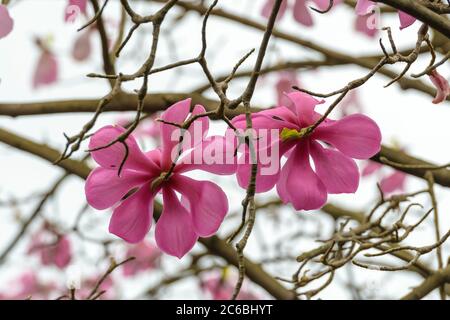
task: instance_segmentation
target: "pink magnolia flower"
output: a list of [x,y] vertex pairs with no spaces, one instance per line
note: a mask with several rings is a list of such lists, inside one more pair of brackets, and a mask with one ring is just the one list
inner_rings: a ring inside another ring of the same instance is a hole
[[355,24],[355,29],[356,31],[364,34],[371,38],[373,38],[378,34],[378,30],[376,27],[378,24],[376,20],[376,14],[367,14],[365,15],[359,15],[356,17]]
[[[356,13],[359,15],[365,15],[369,13],[376,5],[373,1],[367,0],[358,0],[356,6]],[[398,11],[399,18],[400,22],[400,29],[403,29],[408,27],[412,25],[416,20],[416,18],[404,12],[400,11]]]
[[[307,2],[311,1],[315,3],[315,4],[319,10],[325,10],[329,7],[330,1],[328,0],[296,0],[293,4],[293,15],[295,20],[299,23],[305,26],[311,26],[314,24],[313,19],[311,15],[307,6]],[[267,18],[270,16],[275,0],[266,0],[266,1],[262,9],[261,15]],[[287,10],[292,4],[290,0],[286,0],[281,3],[280,9],[278,13],[277,19],[281,19],[285,14]],[[341,3],[343,0],[334,0],[333,6]]]
[[0,4],[0,39],[6,37],[12,30],[14,26],[14,22],[10,15],[9,14],[8,8],[4,5]]
[[49,298],[49,295],[57,289],[57,287],[53,282],[48,283],[44,283],[39,279],[35,273],[31,271],[27,271],[21,275],[18,279],[14,280],[14,283],[9,287],[14,288],[12,293],[5,294],[1,299],[6,300],[21,300],[28,299],[45,300]]
[[[63,236],[57,235],[51,232],[47,229],[43,229],[36,233],[32,238],[32,242],[28,250],[28,254],[38,254],[40,257],[42,265],[54,265],[61,269],[67,267],[70,263],[72,257],[72,253],[71,244],[67,236]],[[57,238],[55,239],[48,239],[48,235],[52,238]]]
[[441,102],[445,101],[450,94],[450,86],[448,80],[438,73],[439,72],[435,69],[434,69],[430,72],[429,77],[430,79],[435,86],[437,90],[436,95],[432,102],[435,104],[441,103]]
[[[205,139],[210,121],[205,117],[198,118],[185,133],[185,138],[181,147],[187,153],[171,168],[174,160],[180,148],[178,141],[182,131],[172,123],[182,124],[189,116],[205,113],[204,106],[196,105],[190,113],[191,99],[186,99],[175,104],[165,111],[161,117],[166,123],[160,125],[162,147],[145,153],[140,150],[133,136],[127,138],[128,157],[119,176],[117,171],[125,156],[125,147],[118,142],[110,147],[91,152],[92,157],[101,166],[91,172],[86,182],[85,191],[88,203],[96,209],[107,209],[117,204],[112,215],[109,228],[110,232],[131,243],[141,242],[151,227],[154,198],[158,192],[162,192],[164,206],[162,214],[156,224],[155,235],[157,245],[163,252],[181,258],[192,248],[199,237],[208,237],[215,233],[221,224],[228,209],[227,197],[220,187],[209,181],[198,181],[183,175],[189,171],[198,169],[217,174],[234,174],[237,164],[226,164],[208,163],[202,158],[198,163],[192,163],[191,159],[200,151],[213,148],[215,155],[230,153],[228,144],[222,137],[216,136]],[[126,130],[120,127],[106,126],[95,133],[89,144],[90,149],[102,146],[112,141]],[[182,195],[181,202],[178,197],[177,192]],[[169,171],[173,172],[167,177]],[[206,155],[201,152],[201,157]]]
[[130,246],[127,252],[126,257],[135,257],[135,259],[127,263],[123,267],[123,273],[125,277],[133,276],[141,272],[149,270],[156,269],[160,267],[161,257],[161,251],[155,246],[148,242],[144,241],[136,245]]
[[[206,294],[211,297],[212,300],[230,300],[233,294],[234,288],[234,283],[230,282],[228,279],[223,277],[224,276],[219,274],[208,277],[206,280],[201,280],[201,287]],[[236,300],[259,300],[259,298],[245,288],[242,288]]]
[[73,47],[72,52],[72,57],[77,61],[84,61],[88,59],[91,53],[91,42],[92,30],[95,30],[91,28],[86,31],[80,34],[80,35],[76,40]]
[[[258,158],[258,171],[256,179],[256,192],[264,192],[270,190],[276,184],[278,193],[283,203],[292,203],[296,210],[309,210],[321,208],[326,202],[328,194],[353,193],[357,190],[359,182],[359,174],[357,165],[352,158],[361,159],[367,159],[379,152],[381,144],[381,133],[376,123],[368,117],[361,114],[354,114],[338,120],[327,120],[323,122],[308,136],[303,136],[304,131],[322,116],[314,110],[316,106],[325,101],[319,101],[305,93],[295,92],[287,95],[292,103],[288,106],[282,106],[253,114],[253,128],[259,133],[263,129],[273,129],[279,132],[278,138],[273,141],[267,148],[273,150],[279,148],[279,161],[283,155],[287,155],[288,159],[284,166],[273,174],[261,174],[265,164]],[[241,187],[246,188],[249,182],[251,163],[243,163],[240,159],[237,174],[238,182]],[[241,115],[233,119],[233,124],[239,129],[245,129],[245,117]],[[311,168],[310,157],[314,160],[315,170]],[[325,148],[324,143],[331,146]],[[242,156],[248,157],[248,153]]]
[[33,88],[39,88],[39,87],[52,84],[56,82],[58,77],[58,63],[56,58],[52,52],[46,47],[40,39],[36,39],[36,43],[41,51],[41,55],[40,56],[34,73],[33,80]]
[[73,22],[77,17],[79,13],[86,14],[87,12],[87,0],[69,0],[65,9],[65,21],[68,22]]
[[[404,191],[407,177],[406,173],[396,170],[395,169],[392,173],[383,177],[380,182],[380,188],[384,195],[389,195],[397,191]],[[362,176],[365,177],[369,176],[381,171],[384,166],[382,164],[372,161],[368,161],[362,171]]]
[[295,71],[285,71],[280,73],[279,78],[275,86],[276,89],[278,105],[285,105],[289,103],[286,93],[292,92],[293,91],[292,86],[300,86],[300,83],[297,76]]
[[[90,294],[97,284],[100,279],[103,275],[95,275],[84,279],[81,283],[80,287],[75,293],[76,297],[83,300],[88,299]],[[105,292],[97,300],[111,300],[115,299],[116,293],[114,289],[114,281],[113,279],[109,274],[100,285],[97,291],[99,293],[103,291]]]

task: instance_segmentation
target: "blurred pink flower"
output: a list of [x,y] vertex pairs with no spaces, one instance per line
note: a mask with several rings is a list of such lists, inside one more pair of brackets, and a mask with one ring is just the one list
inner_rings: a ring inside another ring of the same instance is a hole
[[83,13],[81,14],[86,14],[87,12],[87,0],[68,0],[67,7],[66,5],[65,12],[65,21],[68,22],[72,22],[76,19],[78,14]]
[[[284,166],[273,174],[260,174],[264,164],[259,163],[256,181],[256,192],[262,192],[269,191],[276,184],[278,193],[283,203],[292,203],[296,210],[311,210],[321,208],[326,202],[328,194],[351,193],[356,192],[359,182],[359,174],[357,165],[352,158],[361,159],[367,159],[379,152],[381,144],[381,135],[380,130],[376,123],[368,117],[361,114],[350,115],[339,120],[327,120],[323,122],[308,136],[302,136],[305,129],[315,123],[322,116],[314,110],[317,104],[324,103],[304,93],[296,92],[287,95],[293,103],[287,107],[278,107],[253,114],[253,127],[257,132],[261,129],[274,129],[279,131],[279,136],[268,148],[279,148],[278,157],[288,154],[288,159]],[[250,162],[239,161],[237,174],[238,182],[241,187],[246,188],[250,179],[251,166]],[[233,123],[237,129],[245,130],[246,126],[245,115],[240,115],[233,119]],[[314,160],[315,171],[311,168],[310,157]],[[324,148],[322,143],[329,144],[332,148]],[[244,153],[244,157],[248,158],[248,154]]]
[[48,299],[50,294],[56,290],[57,290],[57,286],[53,282],[47,283],[41,282],[35,273],[31,271],[28,271],[24,273],[10,285],[10,289],[7,294],[0,295],[0,300],[22,300],[29,299],[40,300],[44,300]]
[[[325,10],[329,7],[330,1],[328,0],[296,0],[293,3],[293,15],[295,20],[299,23],[305,26],[311,26],[314,24],[313,19],[309,10],[306,4],[311,1],[315,3],[315,4],[319,10]],[[275,0],[266,0],[261,12],[261,16],[268,18],[270,15],[275,2]],[[287,10],[292,4],[290,0],[286,0],[282,2],[277,18],[278,20],[282,18],[285,14]],[[343,0],[334,0],[333,6],[340,4]]]
[[52,52],[46,47],[40,39],[36,39],[36,43],[41,52],[41,54],[38,60],[36,68],[34,72],[33,81],[33,88],[39,88],[39,87],[52,84],[56,82],[58,77],[58,62],[56,58]]
[[[166,110],[161,117],[166,123],[160,125],[162,148],[143,153],[132,135],[126,139],[128,155],[119,177],[118,170],[125,156],[125,147],[119,142],[107,148],[91,152],[92,157],[100,166],[92,171],[86,182],[85,191],[88,203],[95,208],[101,210],[116,206],[110,221],[109,231],[131,243],[137,243],[143,240],[152,225],[153,201],[158,192],[162,192],[164,206],[161,216],[156,224],[155,235],[157,245],[163,252],[181,258],[193,247],[199,236],[206,237],[213,235],[219,228],[228,210],[228,198],[220,187],[209,181],[200,181],[187,177],[183,173],[197,169],[217,174],[234,174],[237,164],[209,164],[201,159],[200,164],[187,161],[197,154],[197,149],[202,150],[208,146],[215,146],[218,153],[228,154],[230,147],[223,137],[215,136],[205,139],[209,126],[208,117],[199,117],[185,133],[181,149],[189,152],[171,169],[172,164],[180,147],[178,142],[182,131],[171,123],[181,124],[192,115],[205,113],[204,106],[197,105],[190,111],[191,99],[186,99],[175,104]],[[95,133],[90,140],[89,149],[93,149],[108,144],[124,132],[125,128],[110,126],[106,126]],[[182,195],[181,203],[176,192]],[[167,178],[169,170],[173,173]],[[200,130],[200,134],[193,131]]]
[[123,267],[123,273],[125,277],[133,276],[141,272],[149,270],[156,269],[160,267],[161,257],[162,253],[157,247],[146,241],[144,241],[138,244],[130,246],[127,252],[126,257],[135,257],[135,259],[126,263]]
[[[206,279],[201,281],[201,287],[206,294],[211,297],[212,300],[230,300],[233,294],[234,290],[234,283],[230,282],[230,280],[225,278],[220,274],[210,276]],[[261,299],[249,291],[245,287],[241,289],[241,290],[236,300],[258,300]]]
[[341,102],[338,107],[340,112],[341,112],[341,116],[347,116],[353,113],[363,113],[363,105],[360,98],[358,91],[359,93],[359,91],[355,89],[356,90],[351,90]]
[[377,22],[373,19],[377,19],[376,14],[368,14],[364,15],[357,15],[355,22],[355,30],[368,36],[369,37],[374,38],[378,33],[378,29],[376,28]]
[[[95,275],[87,278],[82,281],[79,289],[75,293],[76,298],[79,299],[84,300],[88,299],[92,291],[98,283],[98,282],[103,275]],[[111,300],[115,299],[116,293],[114,289],[114,283],[113,279],[109,274],[100,285],[96,293],[104,292],[97,300]]]
[[14,26],[14,22],[9,13],[8,8],[4,5],[0,4],[0,39],[5,37],[12,31]]
[[[160,136],[160,122],[156,120],[160,117],[161,113],[158,112],[148,118],[142,119],[139,124],[137,128],[133,131],[133,135],[137,138],[142,138],[149,137],[154,139],[159,142]],[[135,119],[128,117],[121,117],[116,121],[116,125],[123,127],[125,127],[131,123]]]
[[[375,2],[368,0],[358,0],[356,6],[355,10],[358,15],[365,15],[372,11],[376,4]],[[400,29],[403,29],[408,27],[412,25],[416,20],[416,18],[405,13],[401,11],[398,11],[399,18],[400,22]]]
[[[38,254],[40,257],[42,265],[54,265],[61,269],[67,267],[70,263],[72,256],[72,251],[70,242],[67,236],[61,236],[56,234],[48,229],[42,229],[32,236],[32,241],[28,250],[28,254]],[[49,237],[54,239],[49,239]]]
[[[393,172],[387,175],[383,175],[381,172],[380,188],[384,195],[387,196],[397,191],[401,192],[405,190],[405,187],[407,176],[406,174],[398,170],[394,170]],[[385,166],[381,164],[374,161],[368,161],[363,168],[362,172],[362,176],[365,177],[372,175],[381,171]]]
[[450,94],[450,88],[448,80],[438,73],[439,72],[435,69],[434,69],[430,72],[429,77],[430,79],[435,86],[437,90],[436,95],[432,102],[435,104],[441,103],[441,102],[445,101]]
[[297,76],[295,71],[284,71],[279,73],[279,78],[275,86],[277,95],[278,106],[284,106],[290,104],[290,102],[287,96],[286,97],[286,93],[289,93],[293,91],[292,86],[300,86],[300,83]]
[[95,30],[91,28],[81,33],[79,37],[76,40],[73,47],[72,52],[72,57],[77,61],[84,61],[88,59],[91,53],[91,37],[93,33],[92,30]]

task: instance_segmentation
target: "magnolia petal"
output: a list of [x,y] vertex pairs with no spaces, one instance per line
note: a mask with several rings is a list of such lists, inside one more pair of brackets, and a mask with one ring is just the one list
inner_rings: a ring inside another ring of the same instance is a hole
[[395,171],[394,173],[384,178],[380,181],[380,187],[383,193],[386,195],[390,194],[398,190],[399,191],[403,191],[404,189],[407,175],[404,173],[399,171]]
[[163,189],[163,197],[164,205],[162,214],[156,224],[155,235],[156,242],[159,248],[164,252],[170,255],[175,256],[181,259],[184,255],[192,249],[198,238],[198,236],[195,232],[191,216],[185,207],[180,202],[174,191],[167,187]]
[[4,5],[0,4],[0,39],[5,37],[12,31],[14,26],[14,22],[9,13],[8,8]]
[[416,18],[404,12],[399,10],[398,12],[400,23],[400,29],[404,29],[412,25],[416,20]]
[[355,8],[357,15],[365,15],[370,12],[375,5],[375,3],[369,0],[358,0]]
[[359,173],[358,168],[354,160],[335,150],[323,148],[318,142],[311,141],[310,148],[311,155],[314,161],[316,173],[325,186],[328,194],[350,193],[354,193],[358,189],[359,181]]
[[85,193],[87,201],[91,206],[99,210],[103,210],[108,208],[119,202],[126,194],[134,188],[140,186],[151,179],[149,175],[141,172],[126,170],[123,171],[120,177],[118,175],[116,170],[105,169],[100,167],[93,170],[89,175],[86,181],[85,188]]
[[33,80],[33,88],[37,88],[45,85],[49,85],[55,83],[58,77],[58,63],[54,55],[48,51],[43,51],[38,61],[37,66],[34,73]]
[[332,145],[347,156],[358,159],[367,159],[373,156],[379,152],[381,148],[381,133],[377,124],[370,118],[361,114],[355,114],[343,118],[339,120],[320,125],[314,132],[312,136],[315,139],[324,141]]
[[320,208],[326,203],[327,197],[326,187],[312,169],[310,164],[309,153],[309,141],[302,141],[294,148],[291,154],[281,172],[280,179],[277,184],[277,190],[281,200],[285,203],[292,203],[292,204],[296,210],[311,210]]
[[314,23],[311,15],[307,6],[306,5],[306,0],[296,0],[294,6],[293,10],[294,18],[297,22],[305,26],[309,27],[313,25]]
[[123,201],[114,211],[110,221],[109,232],[116,235],[121,238],[130,243],[137,243],[143,240],[149,231],[152,223],[153,203],[154,194],[151,191],[150,184],[145,184],[136,192]]
[[443,77],[437,70],[438,69],[434,69],[430,72],[429,77],[430,79],[436,88],[436,95],[432,102],[436,104],[440,103],[447,99],[447,98],[450,94],[450,86],[448,80]]
[[[275,0],[267,0],[264,5],[262,9],[261,14],[264,17],[269,18],[275,3]],[[288,6],[287,1],[282,1],[277,17],[277,20],[280,20],[284,16]]]
[[316,106],[320,104],[324,103],[324,100],[318,100],[308,94],[301,92],[294,92],[287,94],[288,98],[292,101],[294,108],[293,110],[296,114],[298,119],[298,123],[301,127],[305,127],[311,125],[320,118],[320,115],[314,111]]
[[[125,141],[126,147],[122,142],[117,142],[106,148],[90,152],[93,158],[100,166],[106,169],[111,169],[118,170],[120,167],[125,157],[127,157],[122,169],[131,169],[143,172],[154,173],[158,171],[157,165],[147,157],[145,155],[141,150],[132,134]],[[108,125],[98,130],[91,138],[89,144],[89,149],[92,150],[107,145],[113,141],[119,136],[126,131],[123,127]],[[128,154],[126,153],[128,148]]]
[[181,193],[188,202],[191,216],[195,233],[202,237],[207,237],[216,233],[228,211],[228,200],[226,195],[220,187],[209,181],[199,181],[180,175],[172,177],[172,184],[174,189]]
[[69,264],[71,260],[71,245],[67,237],[66,236],[62,236],[59,240],[56,249],[55,257],[55,261],[54,261],[56,266],[62,269],[69,265]]

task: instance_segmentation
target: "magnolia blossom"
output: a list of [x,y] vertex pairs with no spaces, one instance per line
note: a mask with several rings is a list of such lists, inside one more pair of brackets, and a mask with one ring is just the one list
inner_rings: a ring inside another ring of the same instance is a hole
[[123,267],[123,273],[125,277],[133,276],[141,272],[158,268],[160,267],[161,257],[161,252],[156,246],[146,241],[144,241],[138,244],[130,246],[130,247],[126,253],[127,257],[135,257],[135,259],[126,263]]
[[28,271],[24,273],[9,286],[13,290],[8,290],[8,292],[0,296],[0,300],[23,300],[27,299],[44,300],[48,299],[50,294],[56,290],[57,290],[56,284],[52,282],[44,283],[39,279],[35,273],[31,271]]
[[6,37],[12,30],[14,25],[14,21],[13,20],[9,14],[8,8],[4,5],[0,4],[0,39]]
[[[305,26],[312,26],[314,23],[311,14],[308,9],[307,4],[310,0],[295,0],[293,3],[293,15],[295,20],[299,23]],[[268,18],[270,15],[274,6],[275,0],[267,0],[264,5],[261,12],[262,16]],[[281,19],[284,15],[287,10],[292,4],[289,0],[284,0],[281,4],[278,14],[277,19]],[[316,5],[319,10],[326,10],[330,4],[330,0],[311,0]],[[336,5],[342,2],[342,0],[334,0],[333,5]]]
[[[357,165],[352,158],[361,159],[367,159],[379,152],[381,145],[381,133],[376,123],[368,117],[361,114],[350,115],[339,120],[325,120],[311,133],[306,136],[307,128],[317,122],[321,115],[314,110],[317,104],[324,103],[304,93],[296,92],[288,94],[292,105],[279,107],[252,114],[253,126],[259,136],[261,130],[271,129],[279,132],[278,139],[274,139],[267,148],[271,149],[278,148],[279,162],[284,154],[289,158],[281,170],[277,170],[274,174],[263,174],[264,164],[260,163],[256,179],[256,192],[266,192],[276,185],[278,194],[284,203],[292,203],[296,210],[309,210],[321,208],[326,202],[328,194],[353,193],[357,190],[359,182],[359,174]],[[246,188],[249,181],[251,163],[242,164],[240,160],[237,173],[238,181],[241,187]],[[246,125],[245,117],[241,115],[233,119],[233,124],[239,129],[245,129]],[[310,158],[314,160],[315,170],[311,167]]]
[[[156,223],[155,236],[157,245],[163,252],[181,258],[193,247],[199,237],[207,237],[213,235],[219,228],[228,210],[228,200],[221,188],[210,181],[199,181],[183,175],[189,171],[198,169],[217,174],[233,174],[236,169],[236,163],[226,164],[209,163],[202,158],[196,164],[189,160],[200,151],[212,148],[214,156],[231,153],[223,137],[214,136],[205,140],[210,122],[205,116],[197,119],[184,134],[183,144],[180,146],[179,142],[182,132],[175,124],[181,124],[191,116],[205,113],[204,106],[196,105],[190,113],[191,98],[172,105],[162,115],[162,120],[166,122],[160,126],[162,148],[143,153],[132,135],[126,139],[128,155],[119,176],[118,170],[125,158],[125,146],[118,142],[109,147],[92,152],[92,157],[101,166],[91,172],[86,182],[85,191],[88,203],[95,208],[100,210],[115,207],[109,226],[110,232],[131,243],[136,243],[142,241],[150,229],[152,223],[153,203],[154,197],[161,191],[164,205],[161,216]],[[108,144],[126,130],[122,127],[114,126],[106,126],[95,133],[91,139],[89,146],[91,150]],[[173,164],[179,151],[185,150],[184,154],[180,160]],[[181,201],[176,193],[182,194]],[[201,157],[206,155],[202,152]],[[195,133],[194,129],[200,131]]]
[[378,30],[376,27],[378,24],[376,20],[377,19],[376,14],[366,14],[364,15],[357,15],[355,22],[355,29],[356,31],[364,34],[371,38],[373,38],[378,34]]
[[36,68],[34,72],[33,81],[33,88],[39,88],[39,87],[52,84],[56,82],[58,77],[58,62],[55,56],[41,40],[37,38],[36,43],[41,52],[40,56],[38,60]]
[[[371,11],[376,5],[373,1],[367,0],[358,0],[356,6],[356,13],[359,15],[365,15]],[[416,18],[404,12],[400,11],[398,11],[399,18],[400,22],[400,29],[403,29],[408,27],[412,25],[416,20]]]
[[72,52],[72,57],[77,61],[84,61],[88,59],[91,53],[92,48],[91,47],[91,37],[93,34],[92,30],[95,30],[91,28],[86,31],[80,34],[80,35],[76,40],[73,47]]
[[70,242],[67,236],[60,236],[50,232],[46,229],[38,231],[32,238],[32,241],[28,250],[28,254],[38,254],[40,257],[42,265],[54,265],[62,269],[68,266],[71,260],[72,256],[72,251]]
[[86,14],[87,12],[87,0],[68,0],[68,2],[65,11],[65,21],[68,22],[73,22],[77,17],[79,13]]
[[[397,191],[404,191],[407,177],[406,173],[396,170],[395,169],[392,173],[383,176],[380,181],[380,188],[384,195],[388,195],[393,193]],[[362,171],[362,176],[365,177],[372,175],[381,171],[384,166],[382,164],[372,161],[368,161]]]
[[[148,118],[142,119],[137,127],[133,132],[133,135],[137,138],[142,138],[149,137],[159,141],[160,137],[160,123],[158,120],[162,114],[158,112]],[[116,125],[124,127],[132,123],[134,119],[129,117],[122,117],[116,120]]]
[[436,95],[432,102],[435,104],[441,103],[441,102],[445,101],[450,94],[450,86],[447,79],[442,76],[436,69],[434,69],[430,72],[429,77],[430,79],[435,86],[437,90]]
[[[233,295],[235,284],[222,274],[214,274],[205,279],[201,281],[201,287],[206,294],[211,297],[212,300],[230,300]],[[245,288],[242,288],[236,300],[259,300],[259,298]]]

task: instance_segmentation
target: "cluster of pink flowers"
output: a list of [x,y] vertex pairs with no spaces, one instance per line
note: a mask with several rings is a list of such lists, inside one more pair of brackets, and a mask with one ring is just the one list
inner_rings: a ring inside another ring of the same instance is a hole
[[[227,139],[228,135],[207,137],[209,122],[208,117],[197,117],[206,112],[202,105],[191,106],[191,99],[175,103],[161,115],[162,122],[159,127],[162,147],[143,153],[132,135],[127,138],[124,144],[117,142],[103,149],[126,130],[118,126],[105,126],[92,135],[89,145],[92,157],[99,165],[88,177],[85,188],[88,204],[99,210],[114,208],[109,228],[110,232],[131,243],[141,242],[149,231],[152,223],[153,202],[158,193],[162,193],[164,207],[155,227],[156,244],[165,253],[181,258],[193,247],[199,237],[209,237],[217,232],[228,210],[228,198],[219,186],[209,181],[199,181],[184,175],[189,171],[199,169],[213,174],[226,175],[236,174],[239,185],[245,189],[249,181],[251,162],[241,160],[249,157],[246,151],[239,160],[235,156],[236,138]],[[329,193],[354,193],[358,187],[359,177],[358,169],[353,159],[368,159],[380,150],[381,136],[379,128],[373,120],[361,114],[352,115],[336,121],[327,119],[316,128],[310,136],[299,136],[300,132],[314,123],[322,116],[314,110],[316,105],[323,102],[303,93],[295,92],[287,95],[290,104],[263,111],[252,115],[256,138],[262,130],[277,130],[277,135],[266,147],[271,150],[280,147],[279,157],[274,161],[280,161],[283,155],[288,157],[285,166],[271,174],[261,174],[267,163],[260,163],[256,183],[256,192],[268,191],[276,185],[281,199],[286,203],[292,203],[296,210],[308,210],[317,209],[324,205]],[[202,158],[198,161],[192,161],[193,156],[206,149],[212,149],[216,160]],[[184,135],[183,143],[179,143],[182,132],[180,126],[191,117],[198,115]],[[232,120],[235,128],[245,130],[245,120],[242,115]],[[315,161],[315,171],[311,168],[310,157]]]

